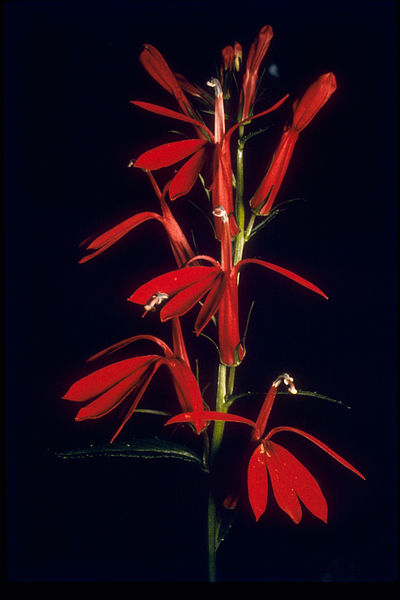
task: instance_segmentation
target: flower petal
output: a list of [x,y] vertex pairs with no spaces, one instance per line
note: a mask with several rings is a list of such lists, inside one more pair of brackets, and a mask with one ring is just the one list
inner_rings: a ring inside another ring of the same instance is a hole
[[295,101],[293,105],[293,112],[294,110],[292,125],[298,132],[302,131],[310,122],[329,99],[335,91],[337,87],[336,79],[333,73],[329,72],[319,77],[306,91],[302,97]]
[[170,199],[175,200],[179,197],[188,194],[194,185],[204,164],[206,156],[206,148],[203,147],[188,160],[185,163],[179,170],[172,180],[170,186],[169,191]]
[[268,442],[273,446],[275,456],[281,464],[281,469],[287,474],[298,497],[312,514],[326,523],[327,519],[328,509],[326,500],[316,480],[297,458],[286,449],[274,442]]
[[188,139],[164,144],[143,153],[139,157],[135,162],[134,166],[142,169],[153,170],[169,166],[187,157],[201,149],[206,143],[204,140],[198,139]]
[[268,480],[265,451],[263,444],[260,444],[255,450],[252,455],[249,462],[247,476],[248,492],[250,504],[257,522],[266,509],[268,496]]
[[328,299],[325,293],[312,283],[302,277],[287,269],[278,266],[272,263],[267,262],[259,259],[250,258],[248,259],[244,259],[235,265],[234,270],[236,271],[244,265],[247,264],[252,263],[260,265],[283,275],[301,285],[322,296],[327,299]]
[[125,347],[131,343],[135,341],[142,340],[148,340],[153,342],[159,345],[163,350],[166,357],[172,356],[172,352],[168,345],[160,339],[154,336],[150,335],[143,334],[127,338],[116,343],[110,346],[90,357],[86,362],[91,362],[98,359],[102,357],[113,353]]
[[266,454],[266,462],[271,481],[274,496],[279,507],[290,516],[291,519],[297,524],[301,521],[302,515],[302,509],[295,491],[292,484],[289,476],[284,467],[281,463],[276,453],[275,444],[268,442],[264,442]]
[[[215,411],[203,411],[202,414],[203,420],[205,424],[210,421],[214,421],[235,422],[245,424],[253,428],[256,424],[252,421],[243,417],[237,415]],[[189,422],[194,423],[196,416],[193,412],[188,412],[184,413],[181,413],[173,417],[166,422],[165,426],[172,424],[181,423],[185,423]]]
[[63,399],[79,402],[87,401],[103,393],[124,379],[133,375],[139,378],[150,363],[159,358],[157,355],[146,355],[127,359],[114,363],[93,372],[77,381],[71,386],[63,397]]
[[226,276],[221,272],[215,279],[204,303],[200,310],[195,323],[194,329],[197,335],[199,335],[220,307],[221,301],[223,297],[226,286]]
[[215,272],[216,267],[194,266],[175,270],[159,276],[149,281],[138,288],[127,300],[144,306],[154,294],[158,292],[165,293],[169,295],[177,293],[186,287],[200,280],[210,276],[211,273]]
[[250,201],[250,206],[256,211],[263,215],[268,214],[276,198],[289,165],[298,138],[298,134],[295,130],[290,128],[283,133],[281,139],[275,152],[267,172],[258,188]]
[[200,128],[206,135],[209,141],[213,141],[214,137],[211,131],[200,121],[170,109],[161,106],[146,102],[138,101],[129,101],[134,105],[154,113],[186,122],[193,124],[196,128]]
[[131,230],[150,219],[155,219],[162,222],[162,218],[159,214],[152,212],[142,212],[127,219],[100,235],[87,246],[86,250],[94,250],[96,251],[82,258],[79,263],[85,263],[104,251],[120,239]]
[[195,427],[198,434],[200,434],[204,427],[203,411],[203,403],[201,393],[196,379],[193,373],[187,364],[182,359],[172,358],[165,361],[166,366],[169,368],[174,380],[174,385],[182,410],[189,411],[193,414]]
[[160,311],[160,318],[163,322],[171,318],[182,316],[192,308],[208,291],[213,286],[215,279],[217,270],[215,268],[212,273],[207,277],[194,282],[180,291],[169,300],[167,302]]
[[321,441],[313,436],[299,429],[287,426],[281,426],[273,429],[267,435],[266,439],[270,439],[274,435],[279,432],[284,431],[288,431],[296,433],[304,437],[318,446],[341,464],[353,472],[361,478],[366,479],[359,471],[343,458],[329,447]]

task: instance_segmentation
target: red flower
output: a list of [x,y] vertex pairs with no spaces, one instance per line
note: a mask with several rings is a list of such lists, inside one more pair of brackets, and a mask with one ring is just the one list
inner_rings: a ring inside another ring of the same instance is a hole
[[93,252],[83,257],[79,262],[85,263],[106,250],[133,229],[139,225],[151,219],[156,220],[164,226],[173,253],[178,266],[185,264],[194,254],[183,232],[174,217],[165,200],[165,196],[168,190],[169,184],[165,186],[162,195],[151,173],[147,172],[149,176],[160,202],[161,208],[161,214],[153,212],[144,212],[130,217],[99,236],[88,245],[85,249]]
[[286,125],[267,172],[255,194],[250,200],[250,204],[254,211],[262,215],[268,215],[275,200],[290,162],[299,134],[310,122],[327,101],[336,89],[336,80],[333,73],[326,73],[318,78],[307,90],[303,96],[295,101],[293,105],[293,115],[291,124]]
[[125,359],[99,369],[80,379],[71,386],[63,397],[64,399],[77,402],[90,402],[80,409],[75,418],[78,421],[103,417],[119,406],[129,396],[134,396],[121,423],[111,440],[111,444],[133,414],[153,377],[161,366],[167,367],[171,375],[181,409],[195,415],[195,425],[197,433],[201,432],[204,426],[203,405],[200,391],[195,377],[189,366],[178,319],[173,320],[174,352],[163,341],[156,337],[148,335],[139,335],[121,341],[91,357],[90,361],[114,352],[137,340],[149,340],[154,342],[162,348],[164,356],[153,354]]
[[193,257],[197,260],[207,260],[213,266],[188,266],[157,277],[138,288],[127,300],[144,306],[146,311],[154,306],[153,301],[158,304],[165,303],[160,311],[160,318],[163,322],[174,317],[178,317],[185,314],[206,295],[206,297],[195,322],[195,331],[198,336],[214,315],[219,311],[218,320],[219,343],[221,360],[226,365],[238,364],[242,360],[244,352],[240,342],[238,310],[238,292],[237,277],[239,269],[250,263],[258,264],[283,275],[321,295],[327,297],[318,287],[295,273],[271,263],[257,259],[243,259],[233,267],[232,262],[230,235],[227,216],[224,208],[214,210],[223,223],[223,237],[221,245],[221,263],[211,257],[202,255]]
[[[268,479],[270,479],[274,496],[278,505],[296,524],[300,522],[302,517],[302,510],[300,501],[307,507],[310,512],[323,521],[327,523],[327,502],[316,480],[295,456],[279,444],[270,440],[273,435],[284,431],[296,433],[312,442],[344,466],[363,479],[366,478],[347,461],[321,441],[313,436],[299,429],[291,427],[277,427],[273,429],[262,439],[269,415],[272,408],[278,386],[283,381],[290,386],[292,393],[296,393],[293,383],[293,379],[285,373],[273,383],[266,397],[256,422],[234,415],[210,411],[204,411],[203,416],[206,421],[223,421],[236,422],[250,425],[253,429],[253,439],[260,441],[250,458],[247,478],[249,499],[252,510],[257,521],[266,511],[268,496]],[[196,414],[187,412],[175,416],[168,420],[165,425],[180,423],[195,422]]]
[[240,102],[242,104],[241,113],[241,120],[246,121],[251,114],[255,100],[259,68],[264,57],[268,49],[271,40],[273,36],[273,31],[270,25],[262,27],[257,37],[250,48],[246,64],[246,69],[243,80]]
[[302,511],[299,499],[307,507],[310,512],[323,521],[327,522],[327,504],[324,496],[317,482],[308,470],[287,450],[275,442],[270,441],[271,437],[277,433],[284,431],[294,432],[304,437],[318,446],[341,464],[365,480],[363,475],[349,463],[320,440],[302,430],[291,427],[277,427],[273,429],[262,439],[275,398],[278,387],[283,380],[289,386],[292,393],[296,393],[292,379],[288,374],[284,374],[273,383],[266,397],[255,425],[253,439],[262,441],[252,453],[248,468],[248,489],[250,504],[257,521],[266,510],[268,495],[268,475],[271,482],[274,495],[278,505],[295,523],[299,523],[302,517]]

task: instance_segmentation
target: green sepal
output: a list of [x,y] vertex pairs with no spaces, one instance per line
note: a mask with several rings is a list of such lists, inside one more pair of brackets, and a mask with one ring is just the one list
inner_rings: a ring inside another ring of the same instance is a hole
[[105,457],[135,459],[171,459],[178,460],[194,464],[201,468],[202,471],[208,472],[207,468],[203,463],[202,458],[190,448],[170,441],[157,438],[138,438],[125,442],[116,442],[97,446],[91,445],[88,447],[55,452],[56,456],[63,459],[80,459]]

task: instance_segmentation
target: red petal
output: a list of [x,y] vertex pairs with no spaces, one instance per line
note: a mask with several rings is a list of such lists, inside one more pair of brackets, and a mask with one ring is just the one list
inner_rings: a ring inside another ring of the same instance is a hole
[[[205,423],[210,421],[214,421],[235,422],[245,424],[254,427],[255,423],[248,419],[241,417],[237,415],[215,411],[203,411],[202,414],[203,420]],[[168,420],[165,424],[165,426],[172,424],[179,423],[195,422],[196,417],[193,412],[188,412],[186,413],[182,413],[175,416]]]
[[196,320],[194,328],[197,335],[199,335],[217,311],[220,305],[226,286],[226,278],[222,272],[214,281],[213,285],[206,298]]
[[264,441],[266,453],[266,461],[268,470],[271,480],[274,495],[277,503],[282,510],[288,514],[293,521],[297,524],[301,521],[302,515],[302,509],[288,474],[275,452],[275,445]]
[[179,170],[172,180],[170,186],[169,191],[170,199],[175,200],[179,197],[188,193],[189,193],[196,181],[203,166],[206,155],[206,149],[204,148],[194,154]]
[[281,468],[287,474],[296,493],[299,498],[304,504],[310,512],[323,521],[327,522],[328,507],[324,496],[316,480],[311,474],[296,457],[283,447],[273,442],[268,443],[274,447],[274,454],[281,464]]
[[227,286],[219,307],[218,322],[218,331],[221,360],[223,363],[230,366],[238,363],[243,357],[244,353],[243,348],[240,343],[239,319],[238,308],[238,288],[236,275],[231,274],[228,278]]
[[321,441],[313,436],[299,429],[291,427],[286,426],[282,426],[273,429],[269,432],[266,439],[270,439],[273,435],[281,431],[288,431],[296,433],[304,437],[318,446],[341,464],[356,474],[363,479],[366,478],[348,462],[329,447]]
[[134,374],[139,378],[150,363],[160,357],[155,355],[147,355],[123,360],[112,364],[97,370],[75,382],[62,398],[73,401],[82,402],[93,398],[106,391],[124,379]]
[[95,250],[97,251],[82,258],[78,263],[85,263],[104,251],[119,240],[127,233],[137,226],[152,218],[162,222],[162,218],[159,214],[152,212],[144,212],[133,216],[125,220],[99,236],[85,249],[90,250]]
[[116,343],[108,347],[92,356],[88,360],[89,363],[99,358],[113,353],[125,347],[131,343],[135,341],[142,340],[147,340],[152,341],[160,346],[163,350],[166,357],[172,356],[171,349],[160,339],[154,336],[150,335],[137,335],[123,340]]
[[111,439],[111,444],[113,442],[132,415],[140,401],[148,386],[157,369],[164,363],[164,359],[160,358],[159,360],[154,363],[153,368],[149,370],[144,380],[142,378],[141,387],[136,396],[123,420],[121,424]]
[[160,317],[161,321],[165,321],[171,318],[181,316],[190,310],[205,294],[212,287],[215,280],[215,275],[216,269],[210,268],[214,271],[207,277],[194,282],[180,291],[169,300],[167,302],[160,312]]
[[205,145],[206,141],[199,139],[188,139],[190,140],[185,140],[163,144],[151,150],[144,152],[136,161],[134,166],[140,168],[150,170],[155,170],[160,168],[169,166],[187,157],[201,149]]
[[266,396],[263,404],[256,422],[256,429],[254,433],[255,439],[260,439],[264,433],[271,410],[276,396],[277,391],[277,387],[274,385],[272,385],[269,390]]
[[244,259],[235,265],[234,270],[236,271],[240,268],[245,264],[251,263],[258,264],[283,275],[301,285],[328,299],[325,293],[316,286],[304,278],[298,275],[293,272],[286,269],[265,261],[257,259]]
[[135,105],[151,112],[193,124],[195,127],[200,128],[207,134],[207,138],[211,141],[213,141],[214,137],[212,133],[201,121],[197,120],[185,115],[161,106],[146,102],[138,101],[131,101],[131,103]]
[[209,276],[216,271],[216,267],[197,266],[193,267],[188,267],[172,271],[157,277],[139,287],[127,300],[141,305],[145,305],[155,293],[160,292],[168,294],[175,294],[191,284],[196,282]]
[[200,434],[204,427],[203,410],[203,403],[201,393],[196,379],[190,368],[183,360],[177,359],[170,359],[164,362],[169,368],[174,379],[175,388],[182,410],[192,412],[197,433]]
[[262,215],[268,214],[276,198],[289,165],[298,136],[298,133],[293,129],[289,129],[284,132],[273,157],[267,172],[258,188],[250,201],[250,206],[254,209],[258,210]]
[[257,521],[258,521],[266,509],[268,496],[268,477],[267,473],[265,451],[262,443],[260,444],[253,453],[250,459],[248,467],[247,479],[249,499],[252,510]]

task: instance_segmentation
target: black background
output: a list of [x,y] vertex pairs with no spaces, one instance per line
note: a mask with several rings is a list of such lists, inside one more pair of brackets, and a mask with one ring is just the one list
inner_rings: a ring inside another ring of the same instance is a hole
[[[140,283],[174,266],[167,241],[158,223],[143,225],[107,253],[86,265],[78,265],[81,241],[142,210],[158,210],[145,175],[127,168],[128,161],[147,149],[173,138],[174,123],[132,107],[130,99],[146,100],[174,108],[173,99],[146,74],[137,60],[143,43],[152,43],[164,54],[172,69],[203,85],[218,66],[221,48],[238,40],[246,51],[263,24],[271,24],[275,33],[265,64],[278,64],[280,79],[266,78],[266,83],[295,97],[321,73],[334,71],[339,90],[301,136],[279,200],[301,196],[305,201],[294,204],[248,245],[248,253],[297,271],[325,289],[329,302],[255,265],[244,272],[241,289],[243,318],[253,297],[255,305],[247,342],[248,357],[238,373],[238,390],[265,390],[281,370],[290,371],[300,389],[315,390],[351,405],[352,409],[318,400],[282,398],[271,416],[271,424],[300,426],[329,444],[367,475],[365,483],[306,441],[288,434],[280,438],[316,475],[329,503],[329,522],[325,526],[306,511],[297,527],[270,500],[266,515],[255,525],[245,494],[236,522],[218,554],[220,581],[339,582],[388,582],[397,579],[396,244],[396,20],[394,1],[166,2],[44,2],[23,0],[5,3],[5,221],[7,298],[7,575],[12,582],[85,581],[206,581],[205,477],[191,465],[112,459],[61,461],[53,451],[106,442],[118,424],[118,414],[97,422],[75,423],[76,406],[60,399],[72,382],[89,371],[85,358],[116,341],[137,333],[153,333],[169,341],[169,328],[154,318],[142,321],[137,307],[125,301]],[[214,385],[214,351],[206,340],[191,338],[192,314],[183,323],[194,354],[203,362],[202,383]],[[249,144],[247,194],[251,194],[268,161],[263,137]],[[226,479],[244,483],[245,461],[236,461],[241,428],[231,425],[233,441],[226,455]],[[159,420],[137,415],[125,428],[120,439],[149,434],[166,435]],[[142,406],[164,408],[174,401],[161,374],[147,393]],[[172,207],[188,232],[200,223],[199,214],[182,198]],[[260,401],[241,400],[234,410],[255,417]],[[215,252],[216,247],[205,245],[209,231],[200,229],[198,240],[200,252]],[[154,351],[144,343],[136,351]],[[174,439],[186,441],[181,429]]]

